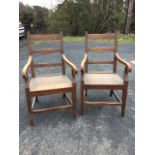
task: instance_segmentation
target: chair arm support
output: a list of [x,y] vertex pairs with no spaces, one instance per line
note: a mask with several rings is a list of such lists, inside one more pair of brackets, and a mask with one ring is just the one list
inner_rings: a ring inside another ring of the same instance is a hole
[[81,73],[84,74],[85,70],[85,64],[88,58],[88,54],[85,54],[83,59],[81,63]]
[[71,62],[68,60],[64,54],[62,54],[62,58],[65,63],[72,68],[72,70],[75,76],[78,72],[77,67]]
[[126,67],[128,72],[131,72],[132,70],[132,66],[127,62],[120,57],[118,53],[115,53],[115,56],[118,61],[119,62],[124,65],[126,66],[124,67]]
[[28,60],[25,66],[23,67],[22,71],[22,75],[25,80],[29,79],[28,78],[28,74],[27,76],[28,69],[31,65],[32,61],[32,56],[30,56],[29,55]]

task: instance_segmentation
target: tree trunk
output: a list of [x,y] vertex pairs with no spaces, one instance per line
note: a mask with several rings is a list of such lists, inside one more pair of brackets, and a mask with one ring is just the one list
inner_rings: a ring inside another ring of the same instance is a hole
[[128,6],[126,20],[125,28],[125,32],[126,36],[130,31],[130,28],[132,16],[132,12],[133,8],[134,0],[128,0]]

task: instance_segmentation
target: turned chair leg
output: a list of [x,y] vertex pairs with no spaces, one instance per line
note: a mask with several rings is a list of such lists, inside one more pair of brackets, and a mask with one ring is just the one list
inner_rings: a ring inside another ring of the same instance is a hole
[[30,91],[26,90],[26,97],[28,110],[28,114],[30,126],[33,126],[34,125],[33,120],[33,116],[31,108],[32,103],[31,98],[29,94],[29,92]]
[[75,120],[76,116],[76,85],[72,92],[72,105],[73,103],[72,109],[73,117]]
[[81,82],[81,115],[83,115],[83,111],[84,99],[84,93],[83,84]]
[[110,90],[110,95],[112,98],[113,92],[113,90]]
[[126,101],[127,99],[127,88],[126,88],[122,90],[122,105],[121,114],[123,118],[125,114]]

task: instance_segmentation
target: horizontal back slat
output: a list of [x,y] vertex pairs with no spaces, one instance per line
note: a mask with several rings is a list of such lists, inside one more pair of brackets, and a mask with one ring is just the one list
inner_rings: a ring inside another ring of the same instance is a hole
[[93,40],[105,40],[108,39],[106,40],[112,39],[116,39],[116,33],[107,33],[103,34],[88,34],[88,39]]
[[90,52],[110,52],[115,50],[115,48],[110,47],[112,48],[108,47],[97,47],[95,48],[87,48],[87,51]]
[[62,63],[49,63],[45,64],[34,64],[34,67],[51,67],[62,66]]
[[31,50],[32,55],[33,54],[38,54],[36,53],[40,54],[38,53],[43,54],[47,54],[52,53],[61,52],[61,49],[57,49],[51,48],[50,49],[46,49],[36,50]]
[[88,61],[88,64],[114,64],[114,61],[108,60],[106,61]]
[[43,41],[56,40],[61,40],[62,39],[62,35],[60,34],[31,34],[30,36],[29,34],[29,39],[32,41],[40,41],[45,40]]

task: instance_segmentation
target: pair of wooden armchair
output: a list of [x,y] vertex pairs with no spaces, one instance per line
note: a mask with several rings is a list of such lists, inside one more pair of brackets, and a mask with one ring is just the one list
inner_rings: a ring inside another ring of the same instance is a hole
[[[25,89],[28,111],[29,121],[31,126],[33,126],[33,114],[36,113],[54,111],[60,111],[68,108],[72,108],[73,118],[76,118],[76,79],[75,77],[78,71],[76,66],[68,60],[64,54],[64,46],[63,35],[62,33],[58,34],[43,34],[45,35],[37,34],[32,34],[28,33],[27,37],[28,39],[29,57],[27,62],[22,71],[22,74],[25,81]],[[128,74],[131,70],[130,64],[121,59],[117,51],[118,41],[118,33],[100,34],[86,34],[85,39],[85,53],[84,58],[81,64],[81,114],[83,114],[83,107],[86,105],[94,106],[95,105],[101,105],[122,106],[122,116],[124,116],[127,95],[128,83]],[[55,107],[48,108],[36,109],[34,107],[35,102],[38,101],[38,96],[42,96],[47,95],[56,94],[58,93],[62,93],[64,97],[68,98],[69,104]],[[84,99],[88,89],[110,89],[111,91],[110,95],[114,94],[118,102],[92,102],[84,101]],[[33,58],[33,54],[42,54],[57,53],[57,52],[61,54],[61,62],[56,63],[42,64],[43,63],[38,64],[34,63]],[[88,56],[88,52],[111,52],[111,50],[114,54],[114,59],[111,61],[89,61]],[[88,73],[88,64],[113,64],[113,72],[109,73]],[[110,39],[115,40],[115,44],[113,48],[88,48],[88,39],[93,40],[99,40]],[[33,49],[32,44],[33,41],[60,41],[60,49],[55,48],[41,49],[39,50]],[[57,75],[53,74],[49,75],[37,76],[36,77],[35,68],[40,67],[54,67],[59,66],[62,68],[62,73]],[[117,62],[119,62],[125,66],[124,73],[124,78],[122,79],[117,73]],[[71,80],[66,74],[65,65],[68,65],[71,69]],[[117,95],[114,91],[114,89],[122,90],[123,94],[122,95],[122,99],[119,99]],[[29,68],[31,71],[31,79],[28,74]],[[71,93],[71,99],[68,94],[68,93]]]

